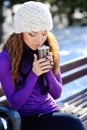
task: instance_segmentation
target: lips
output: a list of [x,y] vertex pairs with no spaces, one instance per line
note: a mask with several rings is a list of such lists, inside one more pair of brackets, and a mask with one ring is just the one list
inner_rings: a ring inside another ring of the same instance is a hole
[[41,46],[40,44],[35,44],[36,49],[37,48]]

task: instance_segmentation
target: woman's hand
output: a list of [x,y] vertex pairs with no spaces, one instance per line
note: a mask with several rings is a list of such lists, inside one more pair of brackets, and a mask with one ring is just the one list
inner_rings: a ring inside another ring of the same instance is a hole
[[46,57],[48,58],[45,58],[37,59],[37,55],[35,53],[34,55],[34,59],[32,71],[38,76],[39,76],[49,71],[51,67],[50,62],[52,59],[50,54]]

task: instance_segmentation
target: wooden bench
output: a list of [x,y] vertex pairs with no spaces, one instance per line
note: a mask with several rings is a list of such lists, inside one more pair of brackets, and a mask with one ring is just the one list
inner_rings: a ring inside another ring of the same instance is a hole
[[[82,121],[86,129],[87,130],[87,89],[86,89],[82,90],[82,91],[75,94],[59,102],[61,110],[62,111],[64,112],[73,114],[79,117]],[[87,74],[87,57],[81,57],[76,59],[75,59],[65,63],[61,65],[61,69],[62,77],[63,85],[64,85],[79,78],[83,76],[86,76]],[[72,84],[71,85],[72,87]]]
[[61,66],[60,69],[61,67],[62,78],[63,84],[65,84],[77,79],[83,76],[87,75],[87,57],[80,57],[78,58],[77,58],[68,62],[66,62],[60,65]]
[[[62,111],[67,113],[71,113],[77,115],[82,121],[86,128],[86,130],[87,130],[87,89],[86,89],[82,91],[59,102],[58,102],[60,106],[61,110]],[[62,77],[63,85],[64,85],[81,77],[87,75],[87,57],[81,57],[76,59],[65,63],[60,66],[61,68]],[[8,130],[21,130],[21,125],[20,127],[21,122],[20,119],[20,115],[16,112],[18,111],[16,111],[11,108],[5,106],[6,104],[6,103],[3,98],[2,100],[4,105],[3,106],[1,102],[0,102],[1,106],[0,104],[0,117],[2,117],[8,119],[8,124],[7,122],[8,128]],[[1,88],[0,89],[0,101],[3,96],[4,93],[3,92]],[[16,121],[16,125],[15,123]]]

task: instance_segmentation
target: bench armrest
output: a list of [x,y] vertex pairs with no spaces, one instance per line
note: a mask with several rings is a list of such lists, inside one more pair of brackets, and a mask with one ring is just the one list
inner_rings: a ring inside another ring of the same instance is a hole
[[21,118],[18,112],[12,108],[6,106],[0,105],[0,117],[5,118],[9,119],[8,120],[7,126],[8,124],[7,128],[8,127],[12,130],[21,130]]

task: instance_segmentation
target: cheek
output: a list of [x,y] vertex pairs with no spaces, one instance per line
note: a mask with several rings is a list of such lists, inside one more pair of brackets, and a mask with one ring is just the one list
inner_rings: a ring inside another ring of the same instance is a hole
[[44,43],[47,39],[47,35],[44,39]]
[[26,36],[26,39],[28,43],[32,43],[33,41],[33,39],[28,36],[27,38]]
[[46,34],[45,39],[46,40],[48,36]]
[[28,40],[28,36],[24,34],[23,37],[24,41],[27,42]]
[[44,40],[42,41],[46,41],[47,37],[48,36],[44,36],[42,39]]

